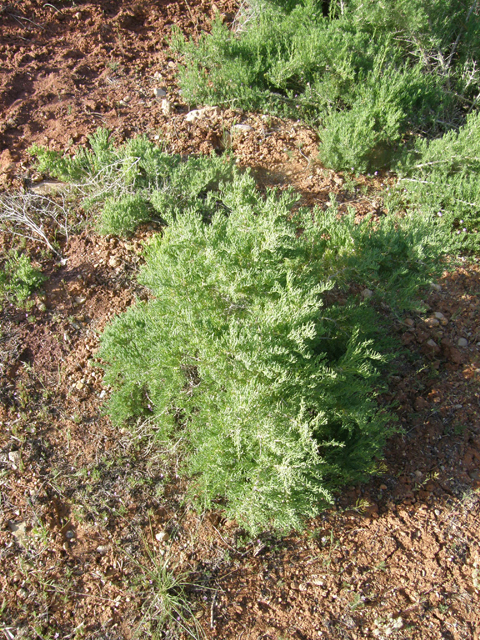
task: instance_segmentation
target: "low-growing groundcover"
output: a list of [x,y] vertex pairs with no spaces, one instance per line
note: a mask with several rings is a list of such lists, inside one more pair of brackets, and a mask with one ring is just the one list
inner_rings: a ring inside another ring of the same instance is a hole
[[243,4],[231,28],[219,19],[213,23],[211,33],[187,40],[178,30],[173,33],[172,48],[182,56],[179,76],[183,97],[188,104],[221,104],[243,109],[268,112],[306,120],[319,128],[321,162],[337,170],[365,171],[389,166],[418,136],[434,138],[463,124],[467,113],[478,108],[480,21],[478,3],[458,0],[333,0],[326,2],[315,0],[249,0]]
[[217,205],[213,194],[221,181],[231,180],[233,165],[229,157],[208,156],[192,157],[185,160],[178,154],[169,154],[143,136],[130,139],[121,145],[116,146],[108,129],[99,128],[89,139],[89,147],[81,148],[73,157],[36,145],[31,146],[30,152],[36,158],[38,170],[76,186],[84,209],[97,219],[97,230],[103,234],[129,235],[133,233],[139,224],[153,220],[160,222],[176,211],[202,204],[204,217],[209,218]]
[[22,305],[28,297],[35,289],[39,288],[45,279],[40,270],[34,268],[27,254],[13,250],[9,253],[9,257],[0,268],[0,308],[4,299],[13,301],[18,305]]
[[108,325],[102,337],[99,357],[113,391],[107,408],[114,423],[122,424],[130,419],[147,418],[160,438],[171,443],[182,462],[180,470],[190,478],[190,496],[201,509],[217,505],[253,533],[269,527],[287,531],[332,502],[332,492],[340,486],[360,480],[374,471],[386,438],[393,428],[389,414],[379,409],[374,396],[380,388],[379,372],[390,355],[381,344],[385,334],[384,322],[370,301],[348,291],[352,284],[357,291],[368,284],[378,299],[400,308],[412,303],[413,294],[440,268],[442,249],[438,228],[425,219],[387,217],[376,223],[368,219],[356,224],[353,214],[340,218],[333,206],[327,211],[294,208],[295,195],[270,192],[261,197],[251,176],[234,171],[232,180],[219,186],[215,194],[216,210],[206,221],[202,202],[165,217],[168,225],[149,245],[140,281],[151,289],[153,299],[135,305]]

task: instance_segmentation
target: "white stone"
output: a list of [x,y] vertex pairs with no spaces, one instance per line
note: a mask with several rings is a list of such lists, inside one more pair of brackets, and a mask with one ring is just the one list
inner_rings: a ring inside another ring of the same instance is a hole
[[8,453],[8,458],[12,464],[12,465],[14,469],[18,469],[20,467],[21,463],[21,455],[20,451],[12,451]]
[[169,537],[169,535],[168,533],[164,531],[161,531],[157,533],[155,537],[157,541],[162,543],[168,541]]
[[167,95],[167,93],[163,88],[159,87],[155,87],[153,90],[154,97],[158,99],[163,98]]
[[193,122],[197,120],[205,117],[209,117],[213,115],[219,115],[220,111],[219,107],[215,106],[207,107],[200,109],[190,111],[186,116],[186,122]]
[[468,345],[468,341],[464,338],[459,338],[457,343],[459,347],[467,347]]
[[171,114],[172,110],[172,106],[170,102],[166,99],[161,100],[161,108],[164,115],[168,116]]
[[246,124],[236,124],[231,127],[232,134],[233,133],[246,133],[253,130],[253,129],[250,125]]

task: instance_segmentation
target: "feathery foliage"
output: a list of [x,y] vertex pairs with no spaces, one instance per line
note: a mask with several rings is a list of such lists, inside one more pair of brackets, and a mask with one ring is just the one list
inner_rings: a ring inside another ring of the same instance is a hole
[[0,303],[2,298],[13,301],[18,305],[23,304],[30,294],[36,289],[40,287],[45,278],[39,269],[34,268],[27,254],[23,253],[20,254],[14,250],[8,253],[10,256],[0,268]]
[[324,15],[323,4],[312,0],[302,0],[295,2],[252,2],[242,9],[231,30],[218,19],[212,25],[211,34],[203,34],[198,41],[187,40],[178,32],[173,33],[172,48],[183,56],[184,67],[179,71],[184,99],[191,104],[220,104],[302,118],[319,126],[321,161],[337,170],[352,169],[363,171],[389,165],[405,143],[415,134],[435,136],[463,123],[466,107],[475,105],[478,98],[478,55],[480,51],[480,23],[476,1],[470,6],[458,0],[388,0],[384,2],[353,0],[331,1],[328,15]]
[[205,218],[211,216],[215,208],[215,199],[207,197],[208,193],[216,191],[221,181],[230,180],[232,175],[232,163],[228,157],[192,157],[185,161],[178,155],[168,154],[145,137],[134,138],[117,147],[113,143],[110,130],[99,129],[89,138],[90,148],[81,148],[73,158],[35,145],[30,150],[37,160],[38,170],[61,180],[76,183],[78,192],[82,196],[84,208],[98,211],[98,230],[104,234],[127,235],[132,233],[139,224],[152,220],[162,221],[177,211],[202,201]]
[[437,216],[438,223],[442,223],[454,234],[461,249],[465,251],[478,251],[480,246],[480,115],[477,111],[469,116],[465,125],[456,132],[452,131],[441,138],[431,141],[419,140],[414,151],[404,161],[399,167],[400,178],[397,185],[397,196],[404,205],[422,214]]
[[374,397],[379,385],[379,370],[389,355],[380,352],[382,320],[370,303],[348,293],[349,285],[369,286],[390,303],[403,306],[438,267],[442,248],[433,225],[407,217],[374,224],[368,219],[356,225],[353,214],[340,218],[335,210],[295,210],[293,193],[260,195],[251,176],[235,174],[233,180],[219,189],[217,211],[206,222],[202,202],[168,218],[169,227],[149,245],[141,281],[152,290],[155,299],[139,303],[117,318],[104,330],[99,357],[105,370],[105,382],[114,388],[107,410],[115,423],[149,415],[163,438],[171,439],[182,453],[183,472],[191,478],[191,496],[204,508],[221,502],[230,517],[235,517],[252,533],[268,526],[288,531],[332,501],[334,488],[364,478],[373,470],[392,425],[387,414],[379,410]]

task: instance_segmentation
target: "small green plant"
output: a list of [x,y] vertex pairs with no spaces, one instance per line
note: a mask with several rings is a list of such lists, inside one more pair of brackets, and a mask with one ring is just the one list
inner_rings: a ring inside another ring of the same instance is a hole
[[27,254],[12,250],[9,257],[0,269],[0,299],[3,297],[8,300],[12,301],[19,306],[23,305],[27,299],[35,290],[39,288],[45,279],[40,270],[34,268]]
[[214,213],[216,206],[215,193],[222,182],[231,180],[234,170],[232,161],[227,157],[192,157],[185,161],[178,155],[168,154],[145,137],[135,138],[116,148],[107,129],[100,129],[88,139],[90,148],[80,150],[73,158],[48,149],[34,145],[30,151],[36,157],[38,170],[61,180],[73,182],[82,198],[83,208],[98,212],[97,227],[101,234],[130,235],[139,224],[152,220],[160,222],[199,201],[203,202],[204,215],[207,219]]
[[160,438],[173,441],[182,459],[182,472],[191,478],[190,497],[202,508],[211,508],[220,501],[228,516],[236,519],[252,532],[271,527],[283,530],[301,526],[305,517],[312,516],[332,501],[332,491],[347,483],[353,483],[373,472],[391,426],[390,416],[378,409],[375,399],[381,368],[388,358],[383,321],[370,302],[346,294],[349,284],[372,287],[378,299],[396,306],[412,305],[417,288],[431,281],[432,273],[441,267],[441,238],[427,219],[387,217],[375,225],[369,218],[358,224],[353,213],[341,218],[333,205],[328,211],[295,209],[296,194],[268,192],[263,198],[249,174],[236,175],[215,192],[214,214],[205,218],[205,201],[199,200],[179,215],[168,216],[169,227],[150,244],[140,281],[154,293],[151,301],[137,304],[110,324],[102,336],[99,357],[105,370],[105,382],[114,388],[107,410],[116,424],[140,417],[150,417]]

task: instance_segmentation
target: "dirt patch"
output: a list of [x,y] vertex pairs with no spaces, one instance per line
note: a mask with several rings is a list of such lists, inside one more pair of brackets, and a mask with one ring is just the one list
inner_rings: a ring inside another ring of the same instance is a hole
[[[1,312],[0,356],[1,608],[1,629],[8,638],[53,637],[122,638],[151,637],[162,610],[160,572],[166,562],[175,575],[188,574],[187,594],[193,615],[208,639],[239,640],[405,638],[470,640],[479,637],[480,556],[478,547],[480,467],[480,270],[475,262],[460,264],[425,293],[427,311],[397,319],[394,329],[404,348],[390,373],[387,391],[377,401],[393,410],[403,430],[390,440],[377,474],[370,482],[344,490],[334,508],[309,523],[305,533],[279,538],[267,533],[252,541],[220,512],[197,514],[184,501],[185,488],[148,426],[139,422],[128,429],[113,427],[102,409],[110,391],[102,385],[102,370],[94,366],[99,334],[114,315],[149,295],[134,280],[142,259],[142,243],[156,231],[145,226],[130,240],[99,236],[89,229],[70,237],[63,265],[29,242],[26,246],[47,277],[44,293],[26,310],[7,304]],[[195,105],[184,105],[175,82],[175,64],[164,44],[173,23],[195,36],[216,12],[232,21],[234,3],[126,2],[39,3],[27,1],[1,4],[0,66],[0,169],[3,188],[28,187],[42,179],[31,166],[26,150],[34,142],[73,152],[97,126],[109,126],[118,140],[142,133],[180,154],[233,152],[242,166],[250,167],[262,188],[295,186],[306,205],[329,206],[332,193],[343,210],[352,205],[358,213],[382,214],[379,189],[391,179],[388,174],[352,179],[324,169],[318,161],[316,133],[300,123],[230,110],[211,111],[191,122],[186,116]],[[183,637],[174,615],[160,637]],[[4,253],[15,241],[3,236],[1,248]],[[154,98],[156,88],[165,90],[167,97]]]

